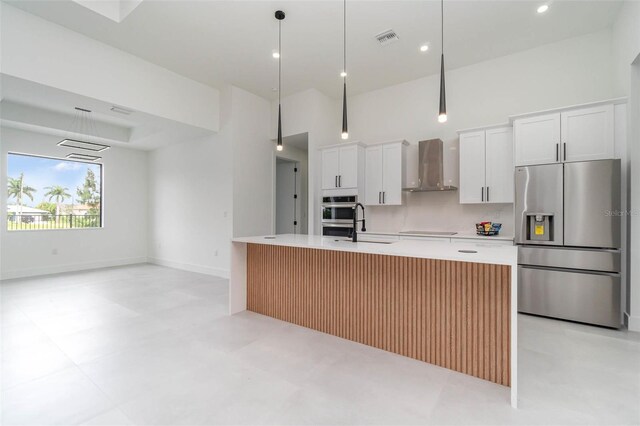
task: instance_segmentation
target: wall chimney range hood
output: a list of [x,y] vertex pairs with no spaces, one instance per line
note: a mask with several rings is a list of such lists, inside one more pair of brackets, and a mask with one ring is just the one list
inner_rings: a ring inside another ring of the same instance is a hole
[[458,189],[457,187],[445,184],[444,179],[443,142],[441,139],[432,139],[419,142],[418,186],[410,188],[403,188],[404,191],[413,192],[448,191],[453,191]]

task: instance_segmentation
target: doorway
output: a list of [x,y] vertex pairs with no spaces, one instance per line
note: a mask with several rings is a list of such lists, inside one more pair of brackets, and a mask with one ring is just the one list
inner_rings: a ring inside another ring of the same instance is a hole
[[308,148],[308,134],[304,133],[283,138],[284,151],[276,151],[275,160],[275,201],[274,205],[275,229],[275,234],[308,234]]

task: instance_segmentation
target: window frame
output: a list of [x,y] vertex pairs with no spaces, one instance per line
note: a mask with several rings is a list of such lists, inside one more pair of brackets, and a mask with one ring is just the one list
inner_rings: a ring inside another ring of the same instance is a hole
[[[15,151],[6,151],[6,160],[7,168],[5,175],[8,183],[9,176],[8,172],[9,166],[9,159],[10,155],[15,155],[25,157],[32,157],[60,161],[99,165],[100,186],[99,190],[100,196],[100,209],[99,214],[100,222],[100,226],[94,227],[59,228],[25,229],[8,229],[8,213],[6,210],[2,213],[5,215],[5,231],[10,232],[59,231],[82,231],[101,230],[105,228],[104,219],[104,210],[103,206],[104,202],[104,170],[105,166],[102,161],[86,161],[62,157],[58,157],[50,155],[35,154]],[[6,198],[8,206],[9,196]]]

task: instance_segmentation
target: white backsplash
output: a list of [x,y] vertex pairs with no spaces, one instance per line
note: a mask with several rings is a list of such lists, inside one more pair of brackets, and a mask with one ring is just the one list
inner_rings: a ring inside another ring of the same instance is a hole
[[470,233],[475,233],[475,224],[482,221],[489,221],[502,223],[501,235],[513,235],[514,229],[513,204],[459,204],[459,191],[444,191],[441,192],[403,193],[403,206],[370,206],[366,207],[367,230],[371,232],[395,232],[411,230],[444,231],[452,231]]

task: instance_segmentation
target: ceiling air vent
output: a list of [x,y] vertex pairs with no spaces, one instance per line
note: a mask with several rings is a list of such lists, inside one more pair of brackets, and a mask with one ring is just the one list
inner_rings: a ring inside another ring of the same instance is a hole
[[375,36],[380,45],[387,45],[395,42],[399,40],[399,38],[393,29],[389,29]]

